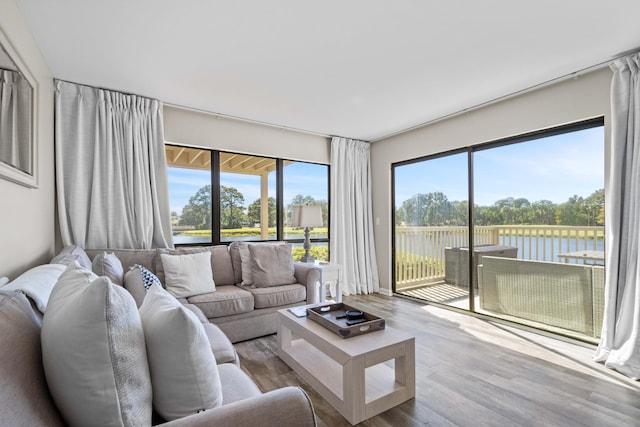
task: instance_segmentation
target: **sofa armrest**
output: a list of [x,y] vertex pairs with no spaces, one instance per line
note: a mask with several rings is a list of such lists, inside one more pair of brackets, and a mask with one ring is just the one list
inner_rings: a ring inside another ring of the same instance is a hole
[[315,304],[319,303],[319,283],[322,271],[313,264],[294,263],[294,274],[297,280],[297,282],[306,286],[306,300],[307,304]]
[[285,387],[258,396],[246,399],[169,422],[161,425],[168,427],[234,427],[242,426],[263,427],[277,426],[282,427],[316,427],[316,420],[312,404],[309,398],[302,389],[295,387]]

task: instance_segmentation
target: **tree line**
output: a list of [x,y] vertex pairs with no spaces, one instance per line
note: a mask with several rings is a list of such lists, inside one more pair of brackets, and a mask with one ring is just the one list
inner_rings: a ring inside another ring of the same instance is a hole
[[[261,199],[257,199],[247,206],[243,194],[235,187],[220,186],[220,228],[225,229],[235,229],[245,227],[252,227],[261,222]],[[189,200],[183,209],[181,215],[172,211],[172,216],[182,226],[191,226],[197,229],[210,230],[212,221],[212,204],[211,185],[206,185],[198,190]],[[290,218],[292,205],[321,205],[324,219],[328,217],[328,203],[324,200],[316,200],[312,196],[299,194],[292,199],[291,203],[285,206],[285,218]],[[268,227],[275,227],[277,222],[276,199],[269,196],[267,200],[268,210]]]
[[[492,225],[550,225],[589,226],[604,225],[604,189],[598,189],[586,198],[575,195],[569,198],[566,202],[559,204],[546,200],[531,202],[525,198],[519,198],[509,197],[496,201],[493,205],[487,206],[474,205],[475,224],[479,226]],[[468,201],[449,201],[444,193],[438,192],[425,193],[416,194],[402,203],[395,211],[396,224],[410,226],[463,226],[468,224]]]

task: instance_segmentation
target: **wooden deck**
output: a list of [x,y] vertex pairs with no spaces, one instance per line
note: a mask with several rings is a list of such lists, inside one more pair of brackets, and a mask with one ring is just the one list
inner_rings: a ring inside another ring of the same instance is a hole
[[[480,319],[467,315],[401,298],[375,295],[345,297],[344,302],[385,318],[390,326],[412,333],[416,338],[416,398],[358,425],[371,427],[435,426],[638,426],[640,418],[640,383],[631,380],[592,361],[594,346],[575,344]],[[264,391],[290,385],[302,387],[312,399],[320,427],[337,427],[350,425],[329,404],[277,357],[277,336],[273,335],[236,344],[242,367]]]

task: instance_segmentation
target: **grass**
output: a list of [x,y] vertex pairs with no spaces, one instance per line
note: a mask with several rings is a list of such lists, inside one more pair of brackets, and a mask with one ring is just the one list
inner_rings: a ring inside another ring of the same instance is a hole
[[[221,238],[238,237],[261,237],[261,229],[257,227],[242,227],[244,228],[230,229],[221,229]],[[212,233],[211,230],[186,230],[176,234],[180,236],[205,237],[210,237]],[[300,238],[304,238],[304,229],[289,227],[284,227],[284,234],[287,236],[300,236]],[[318,227],[311,230],[310,234],[312,238],[315,236],[327,236],[328,231],[327,227]],[[268,230],[269,235],[276,235],[276,227],[269,227]]]

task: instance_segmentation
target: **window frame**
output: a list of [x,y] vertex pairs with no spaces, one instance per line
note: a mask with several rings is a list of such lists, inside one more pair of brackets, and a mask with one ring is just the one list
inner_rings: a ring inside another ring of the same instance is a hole
[[[326,167],[327,191],[327,202],[328,212],[330,212],[331,200],[330,201],[331,177],[330,165],[321,163],[268,156],[260,154],[240,153],[227,150],[221,150],[183,145],[174,143],[165,143],[165,147],[192,148],[208,152],[211,157],[210,167],[211,181],[211,240],[207,242],[181,243],[173,243],[177,247],[228,245],[237,240],[221,240],[221,231],[220,220],[221,216],[220,203],[213,202],[220,199],[221,172],[220,165],[220,154],[246,155],[275,160],[276,164],[276,236],[275,241],[284,241],[297,244],[304,242],[304,237],[284,239],[284,215],[285,211],[284,200],[284,172],[285,162],[307,163]],[[331,227],[330,216],[327,215],[327,237],[319,238],[311,236],[310,243],[326,243],[328,246],[331,238]],[[264,242],[273,241],[258,238],[254,240],[243,240],[249,242]],[[167,163],[166,167],[180,167],[172,166]]]

